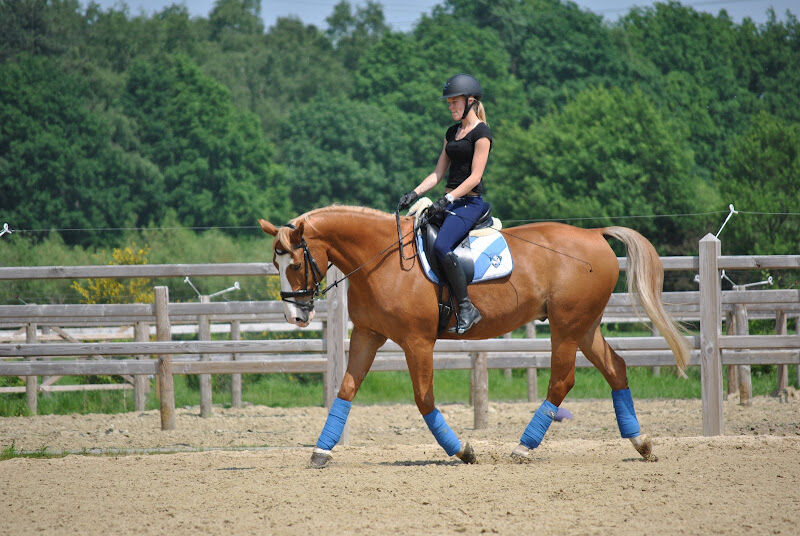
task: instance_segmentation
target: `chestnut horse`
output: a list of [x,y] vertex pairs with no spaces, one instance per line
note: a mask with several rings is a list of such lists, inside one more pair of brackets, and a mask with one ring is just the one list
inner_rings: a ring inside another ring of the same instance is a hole
[[[418,259],[401,259],[394,215],[363,207],[332,206],[307,212],[281,227],[260,219],[261,229],[273,236],[274,262],[279,271],[287,321],[304,327],[313,317],[313,302],[330,262],[349,276],[348,307],[352,325],[347,370],[310,462],[313,467],[324,467],[331,459],[331,449],[339,440],[353,400],[380,347],[390,338],[403,349],[412,381],[415,403],[438,442],[447,452],[470,464],[476,460],[473,448],[459,440],[434,405],[433,347],[437,338],[482,339],[498,337],[536,319],[549,319],[551,334],[551,375],[546,399],[534,415],[512,455],[525,458],[540,443],[559,406],[574,384],[576,353],[578,347],[609,383],[620,431],[645,459],[652,459],[651,443],[640,431],[627,381],[626,364],[601,335],[600,320],[619,275],[618,259],[604,237],[620,239],[628,250],[628,288],[672,348],[679,370],[686,367],[690,347],[661,302],[663,268],[653,245],[636,231],[622,227],[585,229],[554,222],[534,223],[503,230],[514,260],[514,271],[506,277],[470,286],[470,295],[484,318],[464,335],[437,331],[438,310],[437,287],[424,276]],[[413,251],[413,219],[405,217],[400,220],[406,251]]]

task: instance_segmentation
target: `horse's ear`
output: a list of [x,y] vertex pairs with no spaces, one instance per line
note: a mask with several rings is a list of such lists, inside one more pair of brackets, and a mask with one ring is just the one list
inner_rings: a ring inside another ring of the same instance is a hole
[[273,236],[276,236],[278,229],[270,222],[263,219],[258,219],[259,223],[261,227],[264,232]]
[[291,231],[290,236],[292,244],[298,243],[302,240],[304,229],[304,220],[300,220],[297,224],[295,229]]

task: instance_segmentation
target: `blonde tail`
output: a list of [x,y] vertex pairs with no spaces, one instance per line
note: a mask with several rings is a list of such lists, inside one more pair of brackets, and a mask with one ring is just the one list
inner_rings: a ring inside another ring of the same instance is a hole
[[678,369],[683,372],[690,360],[691,348],[677,323],[665,310],[662,301],[662,293],[664,273],[660,259],[653,245],[641,234],[629,228],[615,226],[602,229],[603,235],[618,239],[624,243],[627,249],[627,275],[628,291],[636,311],[636,300],[640,303],[647,315],[665,339],[674,354]]

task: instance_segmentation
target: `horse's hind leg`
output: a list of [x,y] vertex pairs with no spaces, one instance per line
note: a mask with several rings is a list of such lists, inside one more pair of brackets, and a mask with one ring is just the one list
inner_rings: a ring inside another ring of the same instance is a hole
[[577,342],[570,338],[566,338],[560,335],[557,328],[551,323],[553,330],[551,340],[552,347],[551,358],[551,376],[546,399],[537,410],[523,433],[519,444],[512,453],[512,457],[527,458],[530,450],[538,447],[552,422],[556,416],[559,406],[573,386],[575,381],[575,359],[577,347]]
[[435,407],[433,385],[433,341],[418,339],[403,341],[403,346],[413,386],[415,402],[429,429],[439,444],[449,456],[456,456],[465,463],[474,463],[476,459],[473,449],[468,443],[461,443],[457,436],[448,425],[440,411]]
[[582,339],[579,345],[581,350],[590,362],[602,373],[612,390],[612,398],[619,429],[622,437],[630,439],[635,448],[645,460],[654,461],[658,458],[652,453],[652,443],[641,431],[635,412],[632,396],[628,385],[625,362],[610,346],[601,333],[599,319]]
[[377,351],[386,341],[386,337],[370,330],[355,325],[351,337],[348,365],[338,393],[329,411],[328,417],[314,450],[310,463],[311,467],[318,468],[325,467],[332,459],[331,451],[338,442],[344,429],[349,413],[352,402],[361,384],[372,364]]

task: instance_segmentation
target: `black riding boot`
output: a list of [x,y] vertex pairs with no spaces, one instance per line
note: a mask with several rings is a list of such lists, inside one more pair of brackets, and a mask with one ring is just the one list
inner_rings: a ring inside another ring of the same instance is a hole
[[463,334],[469,330],[472,326],[480,321],[482,317],[479,311],[475,308],[470,299],[467,290],[467,285],[465,275],[459,263],[455,253],[449,252],[442,261],[441,264],[450,285],[451,290],[455,298],[458,305],[457,326],[449,331],[459,334]]

